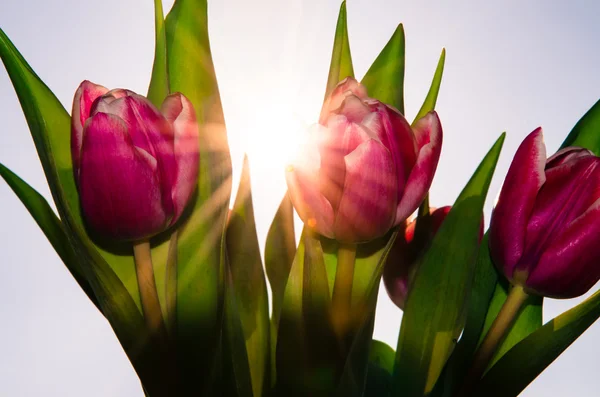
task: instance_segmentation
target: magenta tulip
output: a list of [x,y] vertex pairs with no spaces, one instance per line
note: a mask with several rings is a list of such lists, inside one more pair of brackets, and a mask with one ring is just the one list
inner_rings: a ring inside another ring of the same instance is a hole
[[194,109],[189,100],[179,93],[168,96],[163,102],[161,112],[144,97],[123,89],[110,90],[85,80],[77,90],[73,103],[71,145],[74,172],[84,216],[88,226],[102,235],[119,240],[137,240],[146,239],[165,230],[178,220],[193,193],[197,183],[199,158],[198,129]]
[[389,106],[368,97],[365,88],[352,78],[347,78],[339,84],[325,101],[318,126],[312,130],[308,143],[295,163],[288,167],[287,181],[291,199],[305,225],[324,236],[346,243],[354,243],[366,241],[382,236],[392,227],[401,223],[417,209],[430,187],[440,155],[442,140],[442,130],[437,114],[431,111],[412,128],[401,113]]
[[495,264],[513,284],[523,286],[527,292],[555,298],[570,298],[585,294],[600,278],[600,246],[597,241],[600,234],[600,159],[587,149],[570,147],[561,150],[547,160],[542,131],[539,127],[525,139],[518,149],[509,170],[492,216],[490,228],[490,249]]

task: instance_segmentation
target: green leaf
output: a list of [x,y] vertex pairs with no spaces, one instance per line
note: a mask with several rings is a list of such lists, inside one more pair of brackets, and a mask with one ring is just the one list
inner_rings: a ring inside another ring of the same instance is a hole
[[430,248],[424,255],[407,300],[400,331],[394,371],[393,392],[407,397],[422,396],[431,392],[454,347],[464,324],[468,294],[473,277],[476,256],[479,245],[479,233],[484,202],[505,136],[503,133],[483,160],[459,196],[433,240]]
[[330,67],[329,72],[325,97],[326,98],[340,81],[347,77],[354,77],[354,73],[351,56],[348,37],[347,22],[346,1],[343,1],[340,8],[336,29]]
[[444,397],[451,397],[454,390],[462,381],[470,364],[473,355],[482,337],[486,316],[490,302],[493,296],[498,279],[498,275],[491,260],[488,242],[488,233],[486,233],[482,240],[478,254],[473,281],[468,303],[466,324],[459,342],[450,359],[446,369],[445,382],[438,382],[436,389],[440,387]]
[[555,318],[517,344],[500,359],[487,373],[482,379],[475,395],[483,395],[491,397],[513,397],[519,394],[590,326],[600,317],[600,291],[596,293],[575,307]]
[[100,310],[99,304],[88,282],[85,278],[83,270],[80,268],[80,264],[71,247],[60,220],[51,208],[43,196],[2,164],[0,164],[0,176],[6,181],[13,191],[25,206],[53,247],[79,285],[96,307]]
[[424,116],[429,112],[434,110],[437,100],[441,84],[443,73],[445,61],[445,49],[443,49],[435,71],[433,79],[431,83],[430,88],[424,101],[413,122],[413,125],[420,119]]
[[151,80],[148,91],[147,97],[153,104],[159,108],[164,100],[169,94],[169,83],[167,63],[166,33],[163,13],[162,0],[154,0],[155,16],[155,53],[152,71]]
[[[292,265],[296,251],[296,246],[293,215],[293,207],[288,192],[286,192],[279,206],[267,235],[265,247],[265,267],[272,294],[272,305],[271,328],[270,336],[271,342],[271,362],[275,364],[278,327],[284,295],[285,288]],[[271,378],[274,383],[276,377],[276,366],[272,363],[271,368]]]
[[180,370],[185,390],[203,390],[211,379],[200,374],[209,374],[218,350],[223,301],[224,266],[221,261],[225,247],[223,237],[227,217],[231,187],[231,164],[221,102],[208,37],[207,0],[177,0],[165,21],[170,92],[181,92],[193,103],[200,126],[200,161],[197,193],[189,211],[189,216],[182,225],[179,238],[177,272],[177,302],[176,321]]
[[367,377],[367,382],[364,395],[366,397],[386,397],[390,394],[391,387],[393,368],[395,357],[395,352],[391,347],[384,343],[376,340],[372,340],[369,356],[369,365]]
[[367,89],[369,96],[394,107],[404,114],[404,86],[405,64],[405,38],[403,26],[404,25],[400,24],[386,45],[371,66],[364,77],[361,82]]
[[[517,343],[542,326],[542,304],[543,298],[538,296],[529,296],[520,311],[515,321],[497,350],[488,366],[490,368],[508,351]],[[508,284],[505,280],[501,280],[496,285],[495,291],[489,307],[485,322],[484,329],[481,335],[480,344],[487,333],[492,323],[496,318],[508,295]]]
[[305,230],[301,238],[286,286],[278,332],[276,357],[277,373],[276,395],[295,396],[330,396],[336,385],[340,369],[340,355],[338,342],[331,322],[329,290],[320,241]]
[[270,329],[267,290],[260,253],[252,202],[249,163],[245,155],[242,170],[242,174],[236,200],[230,218],[226,238],[227,249],[232,280],[231,287],[234,291],[239,319],[243,333],[242,334],[251,373],[253,396],[260,396],[266,387],[270,387],[269,376],[269,364],[270,352],[269,335]]
[[563,148],[570,146],[577,146],[586,148],[594,152],[595,155],[600,156],[600,99],[592,107],[576,124],[561,146]]

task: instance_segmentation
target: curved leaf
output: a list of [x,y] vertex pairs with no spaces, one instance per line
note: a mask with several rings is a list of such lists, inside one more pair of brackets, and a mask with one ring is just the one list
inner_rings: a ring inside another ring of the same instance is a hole
[[466,314],[467,293],[472,282],[477,251],[479,244],[479,233],[484,202],[495,167],[498,160],[505,134],[502,134],[483,160],[459,196],[424,256],[419,267],[406,303],[397,348],[392,392],[409,397],[422,396],[431,392],[447,360],[451,353],[463,327]]
[[396,30],[386,45],[375,60],[363,78],[361,82],[367,89],[369,96],[394,107],[404,114],[404,86],[405,64],[405,36],[402,24],[399,24]]
[[596,156],[600,156],[600,100],[598,100],[575,125],[561,146],[561,148],[572,146],[578,146],[586,148],[594,152]]
[[80,268],[80,264],[71,247],[60,220],[55,214],[43,196],[2,164],[0,164],[0,175],[7,183],[25,206],[72,275],[94,305],[100,310],[99,304],[88,282],[85,278],[83,270]]
[[391,347],[384,343],[376,340],[372,340],[369,356],[369,364],[366,387],[364,397],[386,397],[390,394],[391,387],[393,368],[395,357],[395,352]]
[[[484,376],[477,389],[476,395],[483,395],[493,397],[510,397],[517,396],[526,387],[588,328],[600,317],[600,291],[596,293],[575,307],[555,318],[518,343],[501,358]],[[510,378],[510,382],[505,381]]]
[[435,71],[433,79],[431,83],[430,88],[424,101],[413,122],[413,125],[430,111],[434,110],[437,100],[441,84],[445,62],[445,56],[446,54],[445,49],[443,49]]
[[237,311],[242,331],[241,343],[247,353],[252,382],[251,395],[260,396],[265,387],[270,387],[269,377],[269,362],[270,354],[269,333],[270,329],[267,292],[255,223],[252,201],[249,164],[245,155],[242,170],[242,174],[236,200],[230,218],[227,230],[226,241],[230,270],[232,281],[230,286],[233,290]]

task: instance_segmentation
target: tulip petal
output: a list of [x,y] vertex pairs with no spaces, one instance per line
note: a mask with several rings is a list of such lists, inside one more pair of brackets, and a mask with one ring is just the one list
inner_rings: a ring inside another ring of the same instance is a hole
[[583,214],[571,223],[543,254],[538,263],[526,282],[527,287],[545,296],[557,298],[570,298],[579,296],[587,292],[600,278],[600,251],[598,247],[598,236],[600,236],[600,198]]
[[431,186],[438,163],[441,151],[443,134],[440,121],[436,112],[432,111],[416,122],[413,129],[418,151],[416,162],[410,173],[397,209],[396,218],[396,224],[402,221],[412,214],[420,205]]
[[327,119],[331,113],[339,109],[347,95],[349,93],[357,97],[362,100],[368,99],[366,88],[355,79],[352,77],[347,77],[338,84],[324,102],[321,112],[319,123],[326,126]]
[[135,147],[128,134],[127,125],[118,117],[110,114],[98,113],[86,122],[84,129],[79,185],[80,197],[85,218],[93,229],[105,235],[124,240],[137,240],[149,237],[163,230],[168,220],[166,213],[161,204],[161,191],[157,173],[157,164],[153,156]]
[[568,162],[581,158],[581,157],[594,156],[593,152],[587,149],[578,147],[567,147],[560,150],[549,158],[546,163],[546,169],[557,167]]
[[411,171],[415,165],[418,153],[414,135],[410,125],[401,113],[390,107],[377,101],[370,101],[371,106],[379,117],[369,118],[365,120],[364,125],[375,132],[384,145],[389,149],[395,164],[398,178],[398,197],[401,198]]
[[75,93],[71,115],[71,147],[73,166],[76,174],[78,173],[80,161],[81,149],[83,134],[83,127],[86,121],[90,116],[92,106],[97,99],[109,91],[108,89],[100,85],[97,85],[85,79],[80,85]]
[[321,194],[318,184],[318,175],[313,171],[289,166],[286,173],[286,179],[291,201],[298,214],[307,227],[328,238],[334,238],[333,228],[334,218],[334,214],[333,209],[329,201]]
[[177,168],[176,177],[171,194],[174,205],[174,216],[171,222],[172,225],[180,216],[185,208],[193,193],[197,184],[199,169],[199,128],[197,122],[196,115],[192,104],[183,94],[178,93],[167,96],[162,105],[161,111],[167,120],[172,124],[174,133],[174,150]]
[[370,139],[359,146],[351,153],[345,157],[346,175],[342,197],[336,216],[334,230],[335,238],[339,241],[353,243],[370,240],[385,234],[393,224],[394,220],[397,196],[396,189],[396,173],[392,158],[387,148],[376,140]]
[[510,166],[497,203],[493,211],[490,227],[490,250],[495,263],[504,273],[511,280],[515,266],[519,261],[525,249],[525,241],[528,222],[533,210],[537,195],[546,179],[544,170],[546,162],[546,151],[541,128],[537,128],[525,138],[519,147]]

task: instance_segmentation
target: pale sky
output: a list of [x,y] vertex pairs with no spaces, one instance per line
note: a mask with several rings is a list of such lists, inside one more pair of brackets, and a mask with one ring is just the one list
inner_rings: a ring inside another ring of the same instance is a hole
[[[600,97],[600,55],[598,51],[600,3],[593,1],[561,1],[445,2],[434,7],[416,1],[348,0],[348,18],[350,42],[357,78],[361,78],[401,21],[407,34],[405,98],[407,118],[412,119],[424,98],[442,47],[447,49],[446,68],[437,107],[444,130],[444,148],[430,195],[433,206],[451,205],[487,150],[503,130],[508,135],[486,205],[486,220],[518,143],[533,129],[542,125],[549,154],[555,151],[575,123]],[[339,0],[209,0],[209,18],[212,49],[225,110],[235,174],[239,174],[244,151],[249,151],[258,232],[262,247],[269,224],[285,188],[283,168],[293,134],[316,121],[325,87],[338,9]],[[138,379],[107,322],[82,293],[28,213],[4,182],[0,182],[0,250],[4,255],[0,271],[0,396],[122,397],[143,396]],[[0,2],[0,26],[68,110],[77,85],[85,78],[111,88],[123,87],[145,94],[148,85],[153,55],[153,9],[152,0],[104,0],[100,3],[74,0],[7,0]],[[600,323],[595,324],[521,395],[526,397],[565,396],[592,397],[599,395]],[[0,160],[47,197],[51,196],[17,99],[4,68],[0,68],[0,115],[2,122]],[[374,337],[395,347],[401,314],[381,291]],[[546,300],[544,307],[545,322],[582,300]],[[173,0],[164,3],[167,10]]]

